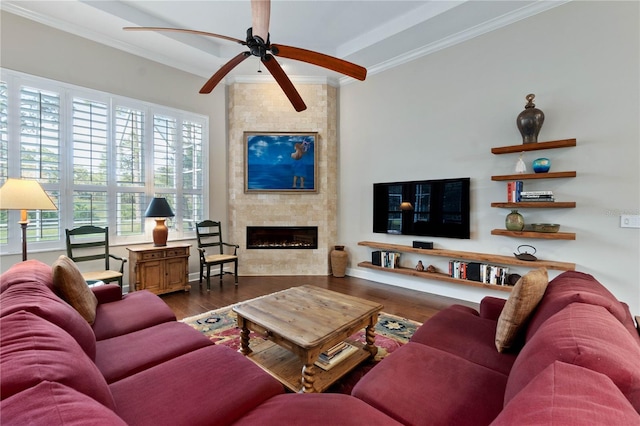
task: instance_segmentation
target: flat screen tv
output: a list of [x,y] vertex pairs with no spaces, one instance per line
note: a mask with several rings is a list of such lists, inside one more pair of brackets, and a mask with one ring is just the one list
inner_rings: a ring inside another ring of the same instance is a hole
[[373,232],[406,235],[441,237],[464,239],[470,239],[470,178],[456,178],[450,179],[381,183],[374,183],[373,188]]

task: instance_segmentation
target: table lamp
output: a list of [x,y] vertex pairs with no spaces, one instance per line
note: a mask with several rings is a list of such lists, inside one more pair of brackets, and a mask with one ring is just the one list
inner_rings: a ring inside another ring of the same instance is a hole
[[21,218],[19,222],[22,228],[22,261],[27,260],[27,229],[28,223],[27,210],[57,210],[57,208],[44,190],[37,181],[11,178],[10,177],[0,189],[0,209],[5,210],[21,210]]
[[156,225],[153,231],[153,242],[156,247],[166,246],[168,235],[168,229],[165,223],[166,217],[173,217],[174,214],[165,198],[158,197],[154,197],[147,209],[145,213],[145,217],[155,218]]

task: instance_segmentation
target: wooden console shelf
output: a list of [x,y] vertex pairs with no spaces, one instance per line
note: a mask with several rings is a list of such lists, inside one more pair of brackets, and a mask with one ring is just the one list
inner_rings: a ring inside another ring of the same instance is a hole
[[455,278],[449,276],[443,273],[433,273],[422,271],[418,271],[414,269],[402,267],[396,268],[385,268],[374,265],[370,262],[361,262],[357,265],[361,267],[389,272],[417,277],[427,279],[432,279],[470,286],[486,288],[496,290],[508,292],[512,290],[512,286],[505,286],[490,284],[468,280]]
[[[531,268],[545,267],[549,269],[565,271],[571,270],[575,270],[575,264],[571,263],[539,260],[535,261],[525,261],[517,259],[515,257],[473,252],[459,251],[439,249],[422,249],[409,246],[366,241],[361,241],[358,245],[365,246],[386,251],[391,251],[409,253],[415,253],[428,256],[446,257],[455,260],[470,260],[496,264],[520,266]],[[435,272],[418,271],[412,268],[401,267],[397,268],[385,268],[374,265],[370,262],[366,261],[358,263],[359,267],[367,268],[387,272],[427,279],[439,280],[451,283],[484,288],[508,292],[512,290],[512,286],[504,286],[479,282],[451,277],[447,274]]]
[[546,239],[567,240],[576,240],[576,234],[563,232],[550,233],[527,231],[510,231],[503,229],[493,229],[491,232],[492,235],[497,235],[524,238]]
[[491,151],[494,154],[500,154],[515,153],[558,148],[572,147],[576,146],[576,139],[574,138],[572,139],[567,139],[544,142],[498,147],[492,148]]
[[[414,253],[431,256],[447,257],[453,259],[461,259],[508,265],[520,266],[532,268],[545,267],[549,269],[565,271],[575,270],[575,263],[539,260],[535,261],[525,261],[517,259],[513,256],[507,256],[474,252],[459,251],[440,249],[422,249],[409,246],[366,241],[361,241],[357,245],[365,246],[382,250],[410,253]],[[393,273],[394,268],[380,268]],[[459,280],[465,282],[467,280]]]

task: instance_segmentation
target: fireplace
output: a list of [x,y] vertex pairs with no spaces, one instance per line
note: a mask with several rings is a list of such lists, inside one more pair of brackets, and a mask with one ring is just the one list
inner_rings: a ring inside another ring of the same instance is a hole
[[314,226],[247,226],[247,249],[318,249],[318,228]]

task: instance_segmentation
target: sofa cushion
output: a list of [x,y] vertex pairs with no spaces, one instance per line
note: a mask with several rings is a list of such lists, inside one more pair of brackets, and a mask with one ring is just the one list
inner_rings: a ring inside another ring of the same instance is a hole
[[289,393],[272,397],[239,419],[233,426],[245,425],[250,426],[258,425],[263,426],[316,426],[355,424],[371,426],[400,426],[401,424],[360,400],[349,395],[337,394],[297,394]]
[[187,324],[176,322],[168,322],[124,335],[102,340],[97,342],[97,354],[95,363],[109,384],[116,381],[188,352],[213,344],[207,337]]
[[175,315],[169,306],[158,296],[146,290],[142,290],[126,294],[119,300],[113,302],[98,304],[96,312],[96,320],[93,325],[93,330],[97,340],[101,340],[122,335],[147,328],[164,322],[177,320]]
[[629,319],[629,314],[625,311],[625,307],[603,286],[591,275],[575,271],[568,271],[562,273],[550,281],[544,296],[530,320],[526,332],[526,340],[528,341],[545,321],[571,303],[585,303],[603,307],[622,323]]
[[358,382],[352,391],[352,395],[406,425],[471,425],[488,424],[498,415],[503,406],[503,395],[507,380],[506,376],[457,356],[419,343],[409,342],[385,358],[379,363]]
[[15,425],[70,426],[76,425],[81,426],[91,424],[109,426],[126,426],[126,423],[111,410],[89,397],[59,383],[44,381],[35,386],[3,400],[0,404],[0,408],[3,423]]
[[[224,425],[229,424],[271,397],[284,392],[283,386],[255,364],[237,352],[227,347],[213,345],[196,350],[145,370],[116,382],[110,385],[117,407],[116,413],[128,424],[157,426],[161,424],[182,425]],[[140,391],[147,388],[154,391]]]
[[640,424],[639,414],[611,380],[605,375],[578,366],[555,361],[534,378],[510,401],[491,426],[533,425],[556,425],[561,426],[573,424],[578,425],[629,425]]
[[33,283],[53,289],[53,281],[51,267],[40,261],[36,260],[29,260],[17,263],[10,267],[2,276],[0,280],[0,293],[2,293],[15,285],[21,285],[24,283]]
[[[0,298],[0,315],[4,316],[21,311],[30,312],[63,329],[79,344],[87,355],[93,360],[96,354],[95,336],[91,327],[75,309],[61,299],[47,286],[29,279],[19,285],[13,285],[3,292]],[[51,267],[47,265],[43,264],[51,276]],[[0,277],[2,282],[8,272]],[[22,271],[22,267],[17,270]]]
[[518,280],[504,306],[498,319],[495,340],[495,346],[499,352],[503,352],[513,347],[518,333],[523,329],[526,322],[544,295],[548,282],[548,276],[545,267],[528,272]]
[[467,360],[486,367],[506,375],[508,374],[516,358],[516,353],[497,353],[494,341],[496,333],[497,321],[483,318],[477,315],[455,309],[446,308],[437,313],[416,330],[411,338],[411,342],[421,343],[459,356]]
[[97,298],[88,286],[85,280],[74,262],[66,256],[62,255],[52,265],[54,287],[69,304],[77,310],[80,314],[89,324],[93,324],[95,320],[97,303]]
[[0,369],[2,376],[0,395],[4,398],[14,395],[43,381],[57,382],[74,389],[89,396],[110,409],[114,409],[114,402],[106,382],[95,365],[86,355],[74,339],[57,326],[28,312],[20,311],[0,318]]
[[505,404],[512,399],[536,376],[549,365],[556,361],[560,361],[580,366],[606,375],[615,383],[636,409],[640,411],[640,369],[637,364],[640,359],[640,347],[632,338],[624,327],[603,307],[579,303],[573,303],[546,321],[521,351],[510,373],[505,394]]

